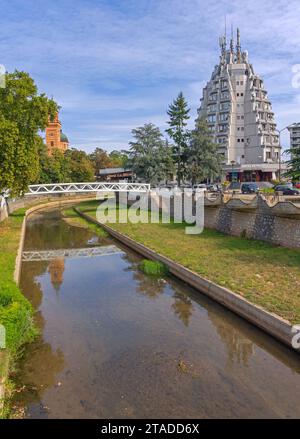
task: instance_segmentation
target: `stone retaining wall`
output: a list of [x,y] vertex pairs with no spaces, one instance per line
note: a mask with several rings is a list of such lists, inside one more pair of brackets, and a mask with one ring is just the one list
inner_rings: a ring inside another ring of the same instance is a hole
[[[261,195],[244,198],[242,197],[230,198],[226,201],[220,196],[213,199],[205,198],[204,224],[206,228],[214,229],[226,234],[239,237],[244,237],[266,241],[273,244],[291,248],[300,248],[300,201],[283,199],[279,198],[271,203]],[[161,212],[165,212],[169,210],[165,207],[167,203],[163,200],[159,200],[157,195],[150,194],[148,203],[150,209],[151,202],[159,206]],[[171,198],[171,217],[174,217],[174,210],[173,201]]]

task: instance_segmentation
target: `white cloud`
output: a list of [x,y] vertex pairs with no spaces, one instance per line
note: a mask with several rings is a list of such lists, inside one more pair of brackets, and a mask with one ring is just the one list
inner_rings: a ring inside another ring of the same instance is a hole
[[24,2],[17,0],[6,2],[0,0],[1,18],[0,63],[6,65],[9,70],[16,68],[28,71],[36,80],[41,90],[54,97],[63,107],[61,117],[66,132],[74,145],[94,145],[100,140],[103,146],[112,147],[126,144],[130,138],[131,128],[152,120],[164,129],[166,116],[165,112],[168,105],[181,89],[192,107],[191,125],[195,117],[203,86],[209,78],[219,56],[218,37],[223,31],[225,14],[227,18],[229,35],[231,22],[241,29],[243,48],[248,50],[256,72],[263,76],[276,112],[276,118],[280,127],[295,120],[300,120],[297,101],[298,92],[291,87],[291,66],[300,62],[299,50],[300,42],[300,4],[297,0],[285,1],[277,0],[275,7],[272,0],[244,2],[237,0],[222,0],[213,4],[202,0],[130,0],[119,2],[85,0],[52,2],[46,0],[42,3],[31,0]]

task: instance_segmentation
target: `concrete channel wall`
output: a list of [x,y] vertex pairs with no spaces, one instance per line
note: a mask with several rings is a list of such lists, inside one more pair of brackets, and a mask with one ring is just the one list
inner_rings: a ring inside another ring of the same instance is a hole
[[258,306],[251,303],[245,299],[226,288],[220,286],[204,278],[181,265],[137,242],[125,235],[104,224],[100,223],[95,219],[75,208],[77,213],[89,221],[101,226],[112,236],[141,255],[149,259],[159,261],[165,264],[169,268],[170,273],[202,293],[203,293],[233,312],[242,317],[287,346],[300,354],[300,349],[294,349],[292,346],[292,340],[293,336],[291,323],[274,314],[269,312]]

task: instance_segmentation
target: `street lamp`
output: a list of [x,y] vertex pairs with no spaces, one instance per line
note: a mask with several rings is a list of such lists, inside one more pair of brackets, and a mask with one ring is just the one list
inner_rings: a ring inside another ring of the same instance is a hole
[[231,163],[232,169],[231,178],[231,182],[233,182],[233,171],[235,163],[235,160],[233,160],[229,163]]
[[281,181],[281,133],[285,130],[290,128],[295,125],[297,124],[295,123],[292,124],[285,127],[280,130],[276,129],[274,130],[278,133],[279,137],[279,181]]

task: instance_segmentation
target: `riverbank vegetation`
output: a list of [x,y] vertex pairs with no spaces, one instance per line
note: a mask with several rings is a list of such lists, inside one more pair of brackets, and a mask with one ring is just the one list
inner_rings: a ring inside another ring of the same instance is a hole
[[[214,230],[207,229],[200,235],[185,235],[185,224],[148,224],[140,223],[134,224],[129,222],[125,224],[121,223],[109,224],[114,229],[145,245],[155,251],[179,263],[202,276],[222,286],[226,287],[250,301],[294,323],[300,323],[300,251],[271,245],[265,242],[229,236]],[[80,210],[95,218],[98,201],[83,202],[77,206]],[[141,215],[148,215],[148,212],[141,212]]]
[[168,267],[162,263],[158,261],[154,261],[145,259],[144,258],[139,265],[140,270],[144,272],[145,274],[156,277],[163,276],[167,274],[168,272]]
[[[33,310],[30,303],[24,296],[14,281],[15,262],[19,244],[21,228],[25,212],[24,210],[18,210],[7,219],[0,223],[0,324],[4,326],[6,330],[6,350],[0,349],[0,383],[4,380],[13,367],[14,361],[20,354],[24,344],[33,340],[37,333],[33,321]],[[0,417],[5,415],[0,410]]]

